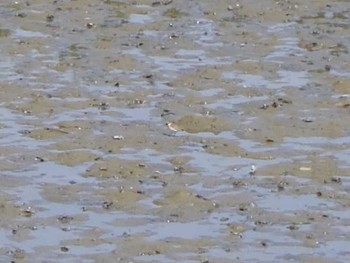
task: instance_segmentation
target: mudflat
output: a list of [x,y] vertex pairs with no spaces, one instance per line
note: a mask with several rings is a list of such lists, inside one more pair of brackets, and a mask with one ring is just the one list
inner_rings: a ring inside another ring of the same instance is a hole
[[230,1],[194,0],[190,1],[154,0],[125,1],[105,0],[10,1],[3,0],[0,7],[0,262],[203,262],[348,262],[350,242],[350,140],[349,1],[291,1],[261,0]]

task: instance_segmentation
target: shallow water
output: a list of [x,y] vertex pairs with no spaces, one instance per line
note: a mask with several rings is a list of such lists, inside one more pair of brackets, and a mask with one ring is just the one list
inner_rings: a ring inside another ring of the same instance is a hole
[[1,180],[0,209],[0,261],[7,262],[305,262],[348,262],[350,241],[349,223],[350,211],[348,194],[350,185],[350,111],[349,38],[349,4],[345,1],[310,1],[306,4],[293,1],[243,1],[235,3],[228,1],[97,1],[6,1],[0,2],[0,96],[0,176]]

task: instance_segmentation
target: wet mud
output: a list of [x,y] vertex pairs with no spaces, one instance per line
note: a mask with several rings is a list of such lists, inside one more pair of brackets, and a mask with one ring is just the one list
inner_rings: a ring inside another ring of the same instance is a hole
[[10,1],[0,2],[0,191],[0,262],[311,262],[347,262],[350,257],[350,198],[350,130],[349,15],[350,5],[348,1],[238,1],[106,0]]

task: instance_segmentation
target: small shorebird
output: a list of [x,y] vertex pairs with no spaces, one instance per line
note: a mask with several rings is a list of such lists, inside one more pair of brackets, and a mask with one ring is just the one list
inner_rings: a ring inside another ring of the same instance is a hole
[[175,131],[173,132],[181,131],[181,128],[177,125],[175,123],[169,122],[171,123],[166,123],[166,124],[170,130]]

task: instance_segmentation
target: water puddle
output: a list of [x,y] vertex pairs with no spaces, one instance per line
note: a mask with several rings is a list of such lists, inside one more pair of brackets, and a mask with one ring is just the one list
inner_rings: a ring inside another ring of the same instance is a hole
[[274,80],[268,80],[263,77],[264,76],[254,75],[238,72],[227,72],[223,73],[223,77],[228,80],[239,80],[241,86],[246,87],[251,87],[271,89],[280,89],[285,87],[298,88],[306,86],[309,82],[308,73],[306,72],[277,71],[278,79]]

